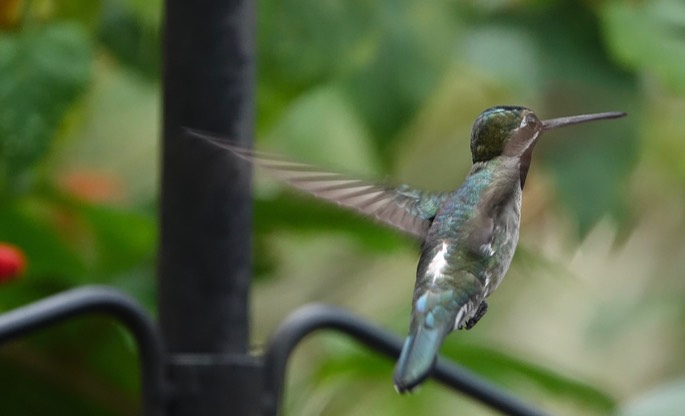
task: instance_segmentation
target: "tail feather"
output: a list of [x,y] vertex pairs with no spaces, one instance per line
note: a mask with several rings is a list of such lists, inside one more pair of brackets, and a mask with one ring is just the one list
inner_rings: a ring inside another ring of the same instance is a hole
[[430,328],[420,325],[416,331],[408,336],[398,361],[395,368],[393,377],[396,390],[400,393],[410,391],[427,378],[432,370],[440,347],[444,336],[441,330],[434,328]]

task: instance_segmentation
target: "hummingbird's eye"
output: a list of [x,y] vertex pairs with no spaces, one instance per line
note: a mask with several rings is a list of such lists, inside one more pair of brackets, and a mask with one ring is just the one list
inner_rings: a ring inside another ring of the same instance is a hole
[[522,119],[520,126],[520,128],[527,127],[532,128],[536,128],[538,123],[537,119],[533,116],[532,115],[528,115]]

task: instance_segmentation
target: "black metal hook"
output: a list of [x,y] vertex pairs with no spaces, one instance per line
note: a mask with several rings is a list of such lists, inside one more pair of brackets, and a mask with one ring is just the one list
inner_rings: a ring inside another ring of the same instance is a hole
[[[304,305],[289,315],[276,330],[269,341],[265,355],[265,381],[264,414],[272,416],[280,414],[288,358],[301,340],[313,332],[322,329],[330,329],[347,334],[368,347],[386,356],[395,359],[399,356],[403,343],[402,339],[383,329],[376,327],[344,310],[320,304]],[[495,387],[474,374],[442,358],[438,358],[433,375],[440,383],[474,398],[484,404],[505,414],[520,416],[542,416],[546,413]]]
[[[114,289],[98,286],[88,286],[61,293],[0,315],[0,344],[54,324],[82,315],[100,313],[111,316],[129,329],[136,339],[140,355],[143,411],[145,415],[160,416],[165,414],[165,404],[170,396],[169,387],[164,376],[164,349],[157,327],[138,303],[128,296]],[[264,388],[261,412],[266,415],[280,415],[286,375],[287,362],[298,343],[310,334],[321,329],[332,330],[346,334],[368,347],[395,360],[401,351],[402,339],[391,333],[375,326],[344,310],[320,304],[304,305],[289,315],[276,330],[269,341],[264,357]],[[455,390],[459,391],[504,414],[522,416],[542,416],[546,413],[504,392],[470,372],[439,357],[433,375],[438,381]]]
[[131,331],[137,343],[141,368],[142,404],[143,414],[149,416],[162,416],[167,393],[167,388],[164,377],[164,350],[158,328],[141,306],[130,297],[116,290],[100,286],[87,286],[60,293],[0,315],[0,344],[4,343],[32,332],[77,316],[95,313],[100,313],[111,316]]

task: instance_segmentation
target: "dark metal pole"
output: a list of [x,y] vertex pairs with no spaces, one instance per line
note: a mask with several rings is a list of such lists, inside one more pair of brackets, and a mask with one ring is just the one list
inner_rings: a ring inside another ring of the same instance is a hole
[[141,369],[142,407],[143,414],[147,416],[163,416],[168,394],[163,372],[163,349],[157,327],[139,304],[129,297],[111,288],[95,286],[87,286],[58,294],[0,315],[0,344],[28,334],[32,332],[77,316],[96,313],[106,314],[116,319],[128,329],[134,336],[137,344]]
[[261,390],[261,374],[259,365],[248,353],[249,331],[248,306],[250,275],[250,235],[251,215],[249,166],[211,145],[186,134],[184,127],[208,131],[224,136],[244,147],[250,147],[253,121],[254,59],[254,3],[249,0],[166,0],[164,25],[162,174],[161,207],[161,231],[159,255],[159,308],[161,329],[169,354],[167,358],[171,380],[175,388],[175,399],[171,406],[171,415],[250,415],[259,413],[258,401]]

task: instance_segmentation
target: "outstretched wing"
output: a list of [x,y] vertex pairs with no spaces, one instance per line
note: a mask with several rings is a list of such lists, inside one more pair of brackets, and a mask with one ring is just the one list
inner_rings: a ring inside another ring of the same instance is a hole
[[294,188],[357,211],[378,221],[424,240],[428,229],[438,209],[446,197],[447,193],[431,193],[413,189],[405,185],[394,187],[387,187],[362,180],[347,177],[343,175],[324,171],[314,166],[291,161],[280,156],[267,154],[246,149],[229,144],[217,137],[190,130],[192,134],[230,151],[237,156],[265,169]]

